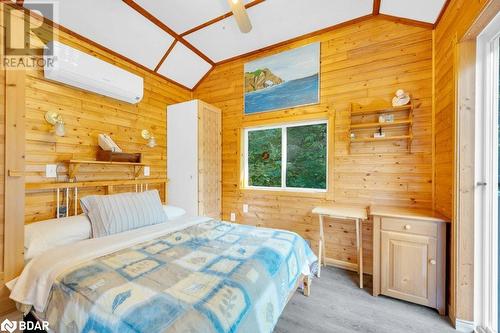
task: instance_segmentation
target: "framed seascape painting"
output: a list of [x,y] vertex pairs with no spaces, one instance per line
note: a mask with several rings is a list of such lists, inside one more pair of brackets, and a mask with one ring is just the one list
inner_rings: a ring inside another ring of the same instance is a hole
[[244,114],[249,114],[284,109],[299,106],[310,105],[319,103],[320,75],[320,43],[318,42],[270,56],[249,62],[244,65]]

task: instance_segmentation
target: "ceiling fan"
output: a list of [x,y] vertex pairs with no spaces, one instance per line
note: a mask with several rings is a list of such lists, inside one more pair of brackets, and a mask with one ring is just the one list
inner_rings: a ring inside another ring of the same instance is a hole
[[251,31],[252,27],[247,11],[243,3],[243,0],[227,0],[231,8],[231,10],[239,28],[242,33],[247,33]]

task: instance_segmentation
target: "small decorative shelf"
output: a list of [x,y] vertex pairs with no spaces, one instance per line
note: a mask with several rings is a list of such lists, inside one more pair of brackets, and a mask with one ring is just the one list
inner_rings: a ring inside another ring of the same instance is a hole
[[369,138],[363,138],[351,139],[351,142],[368,142],[383,141],[387,141],[396,140],[394,141],[400,140],[411,139],[411,136],[409,135],[402,135],[400,136],[393,136],[377,138],[367,137]]
[[388,113],[406,111],[413,110],[413,104],[411,103],[406,105],[397,107],[367,107],[365,108],[357,106],[359,107],[355,107],[351,104],[352,109],[351,110],[351,116],[363,115],[374,114]]
[[[367,143],[375,145],[379,142],[399,141],[403,140],[407,140],[406,151],[411,154],[411,145],[413,137],[412,129],[414,104],[410,104],[397,107],[388,107],[381,104],[365,106],[355,104],[351,104],[350,116],[350,124],[348,136],[349,150],[350,154],[355,145],[361,143]],[[392,114],[395,120],[388,122],[379,122],[378,119],[381,114]],[[386,136],[380,137],[373,137],[374,133],[378,131],[384,132]],[[351,136],[354,134],[354,138]]]
[[412,120],[408,119],[406,120],[400,120],[392,122],[380,123],[376,122],[372,123],[351,124],[351,130],[359,129],[372,128],[376,128],[383,127],[381,128],[388,127],[393,127],[405,125],[412,124]]
[[145,163],[123,162],[104,161],[88,160],[70,160],[65,162],[69,165],[69,178],[70,182],[74,182],[79,169],[81,165],[85,164],[86,165],[104,165],[125,166],[129,166],[134,168],[134,179],[138,178],[143,168],[146,164]]

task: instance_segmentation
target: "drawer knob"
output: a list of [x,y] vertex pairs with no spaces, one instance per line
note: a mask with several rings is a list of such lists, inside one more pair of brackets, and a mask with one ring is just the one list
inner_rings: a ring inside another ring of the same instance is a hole
[[430,262],[431,265],[436,265],[436,260],[435,259],[431,259]]
[[408,224],[404,226],[405,231],[406,230],[410,230],[411,229],[411,225]]

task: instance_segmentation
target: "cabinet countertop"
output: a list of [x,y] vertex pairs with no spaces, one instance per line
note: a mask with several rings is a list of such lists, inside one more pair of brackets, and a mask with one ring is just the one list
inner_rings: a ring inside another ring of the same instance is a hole
[[439,222],[448,223],[450,220],[444,216],[435,211],[426,209],[418,209],[398,207],[382,206],[370,206],[369,211],[369,215],[375,216],[390,217],[397,218],[416,219],[426,221]]

